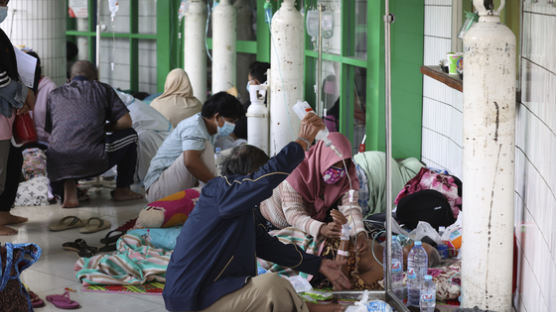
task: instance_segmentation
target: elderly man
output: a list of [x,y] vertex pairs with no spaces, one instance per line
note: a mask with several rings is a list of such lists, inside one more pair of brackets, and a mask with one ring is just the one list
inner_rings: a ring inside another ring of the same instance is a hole
[[63,198],[63,208],[76,208],[79,204],[76,182],[79,179],[96,176],[116,165],[118,171],[116,188],[112,193],[113,199],[118,201],[138,199],[144,196],[130,191],[130,186],[133,182],[137,156],[137,134],[132,128],[132,120],[126,107],[111,86],[98,81],[98,73],[95,66],[88,61],[78,61],[71,68],[71,81],[51,92],[48,97],[45,130],[50,133],[47,155],[47,166],[48,174],[54,193]]
[[234,148],[231,158],[224,163],[224,172],[232,174],[212,179],[203,189],[196,207],[190,215],[179,236],[167,270],[165,288],[163,294],[167,310],[175,311],[343,311],[342,307],[337,305],[308,305],[297,295],[290,282],[273,273],[257,276],[256,256],[312,275],[323,273],[339,290],[351,287],[347,277],[340,271],[341,263],[307,254],[294,245],[285,245],[269,235],[262,226],[256,224],[254,212],[260,202],[271,196],[272,192],[305,157],[305,153],[318,131],[324,127],[322,120],[313,114],[308,114],[302,123],[298,139],[284,147],[281,152],[265,164],[267,158],[263,152],[251,146],[242,146]]

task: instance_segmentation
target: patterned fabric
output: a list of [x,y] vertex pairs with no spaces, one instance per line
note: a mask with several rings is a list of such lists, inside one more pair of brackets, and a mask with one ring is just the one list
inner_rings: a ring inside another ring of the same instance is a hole
[[432,189],[441,193],[445,196],[449,203],[454,217],[456,220],[462,205],[461,191],[461,181],[456,177],[451,175],[436,173],[427,168],[421,168],[420,172],[412,179],[410,180],[400,192],[396,198],[395,202],[396,206],[402,198],[406,196],[422,190]]
[[49,180],[44,176],[37,176],[27,181],[21,182],[18,188],[15,203],[14,205],[18,207],[23,206],[23,207],[32,206],[44,206],[49,205],[48,197],[49,187]]
[[461,293],[461,279],[460,275],[461,267],[461,261],[458,261],[450,265],[443,266],[434,268],[429,268],[428,273],[433,276],[433,280],[436,284],[437,292],[436,296],[437,300],[445,301],[457,299]]
[[150,242],[148,235],[138,236],[127,234],[117,240],[117,252],[112,255],[99,255],[89,258],[80,258],[75,265],[76,277],[84,286],[93,285],[140,285],[150,282],[165,282],[166,278],[166,271],[172,252],[172,251],[154,247]]
[[38,148],[30,148],[26,149],[22,152],[23,158],[23,164],[22,168],[25,180],[29,180],[35,177],[43,176],[46,177],[46,155],[44,151]]
[[341,168],[331,167],[324,172],[323,177],[323,181],[327,184],[332,185],[330,184],[335,184],[343,178],[346,174],[345,168]]
[[92,285],[84,286],[84,291],[91,292],[121,293],[144,294],[157,295],[161,295],[163,291],[165,284],[160,282],[150,282],[143,285]]
[[179,192],[147,205],[139,214],[136,224],[136,228],[165,228],[183,225],[194,207],[200,195],[199,189],[194,188]]
[[[311,217],[301,196],[286,180],[280,184],[278,188],[274,189],[273,194],[270,198],[261,203],[260,208],[261,214],[276,227],[280,229],[286,228],[290,225],[314,237],[319,237],[320,227],[326,223],[314,219]],[[355,234],[365,230],[362,220],[361,207],[351,204],[358,201],[358,192],[355,192],[353,201],[351,201],[347,193],[341,197],[341,204],[338,205],[338,209],[347,217],[351,216],[355,226]]]
[[29,295],[26,289],[19,279],[21,273],[37,261],[41,254],[41,248],[34,244],[15,244],[7,243],[3,246],[0,246],[0,306],[2,311],[21,312],[33,311],[31,304]]
[[79,179],[98,175],[109,169],[109,157],[105,147],[106,140],[105,127],[107,121],[113,124],[129,112],[116,93],[109,85],[96,81],[90,81],[79,79],[74,80],[52,91],[48,97],[45,130],[50,133],[49,144],[47,155],[48,176],[51,181],[55,182],[67,179]]

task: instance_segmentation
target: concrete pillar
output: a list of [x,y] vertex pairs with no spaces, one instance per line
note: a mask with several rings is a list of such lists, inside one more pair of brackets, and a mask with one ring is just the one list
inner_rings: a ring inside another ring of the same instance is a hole
[[[86,37],[78,37],[77,39],[78,55],[77,59],[80,60],[88,60],[89,58],[89,49],[88,38]],[[87,31],[89,30],[88,19],[86,18],[77,18],[77,30],[80,31]]]
[[219,4],[213,9],[212,18],[213,35],[212,86],[212,93],[214,94],[221,91],[225,91],[236,85],[236,36],[237,32],[236,25],[236,11],[235,7],[231,5],[230,0],[221,0]]
[[207,16],[206,2],[202,0],[192,0],[189,5],[188,10],[185,15],[184,32],[184,68],[190,79],[194,95],[202,102],[206,101],[207,89],[207,56],[205,46],[205,28]]
[[463,209],[462,278],[462,305],[465,309],[477,306],[482,310],[492,310],[501,312],[512,311],[512,277],[514,210],[515,109],[516,101],[516,40],[511,30],[500,22],[499,11],[504,5],[503,0],[498,11],[486,11],[483,0],[474,0],[474,4],[480,15],[479,22],[473,25],[464,37],[464,110]]
[[270,154],[275,155],[284,146],[296,138],[300,124],[300,120],[291,108],[299,100],[303,100],[304,72],[304,28],[303,17],[294,5],[294,0],[285,0],[272,19],[271,36],[271,90],[270,113],[271,120],[270,133]]
[[10,1],[8,17],[2,25],[3,29],[10,38],[14,46],[23,45],[36,51],[40,57],[44,75],[49,76],[58,85],[63,84],[66,80],[66,20],[67,10],[66,1],[54,0],[18,0],[16,1]]

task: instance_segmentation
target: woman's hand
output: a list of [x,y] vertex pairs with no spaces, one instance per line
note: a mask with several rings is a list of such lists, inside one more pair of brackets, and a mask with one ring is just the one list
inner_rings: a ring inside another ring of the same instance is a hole
[[320,235],[321,235],[327,238],[332,238],[332,239],[336,238],[340,238],[341,234],[341,230],[342,226],[339,224],[335,222],[329,222],[331,223],[324,224],[320,229]]
[[21,115],[26,113],[34,109],[34,107],[36,99],[34,92],[30,89],[29,88],[27,95],[27,96],[23,105],[21,108],[17,109],[16,113],[17,115]]
[[332,284],[335,290],[344,290],[351,289],[352,286],[349,280],[346,276],[341,270],[343,263],[338,261],[334,261],[329,259],[322,259],[321,266],[319,272],[323,274]]
[[[298,136],[308,142],[312,143],[315,139],[317,133],[325,127],[324,123],[321,118],[316,115],[312,113],[308,113],[304,118],[301,123],[301,124]],[[296,141],[301,145],[307,149],[306,143],[301,140]]]
[[365,252],[369,247],[368,242],[368,238],[366,233],[365,232],[361,232],[357,235],[356,242],[356,252],[359,253]]

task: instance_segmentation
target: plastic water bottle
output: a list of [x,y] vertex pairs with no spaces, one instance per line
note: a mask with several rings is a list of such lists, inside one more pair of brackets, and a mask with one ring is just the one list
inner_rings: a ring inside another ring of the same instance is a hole
[[[399,240],[399,236],[392,236],[392,260],[391,264],[392,282],[392,289],[398,298],[399,298],[402,302],[404,298],[403,293],[403,250]],[[386,249],[384,249],[384,253],[383,258],[384,259],[383,263],[386,264]],[[386,268],[386,265],[383,266]]]
[[424,278],[427,274],[428,264],[428,257],[426,252],[422,245],[421,241],[415,241],[414,245],[410,252],[408,256],[408,270],[407,274],[408,282],[408,306],[414,306],[418,307],[420,299],[420,292],[423,286]]
[[431,275],[426,275],[424,278],[424,283],[423,287],[421,291],[420,300],[420,312],[435,312],[436,296],[436,286],[433,281]]

